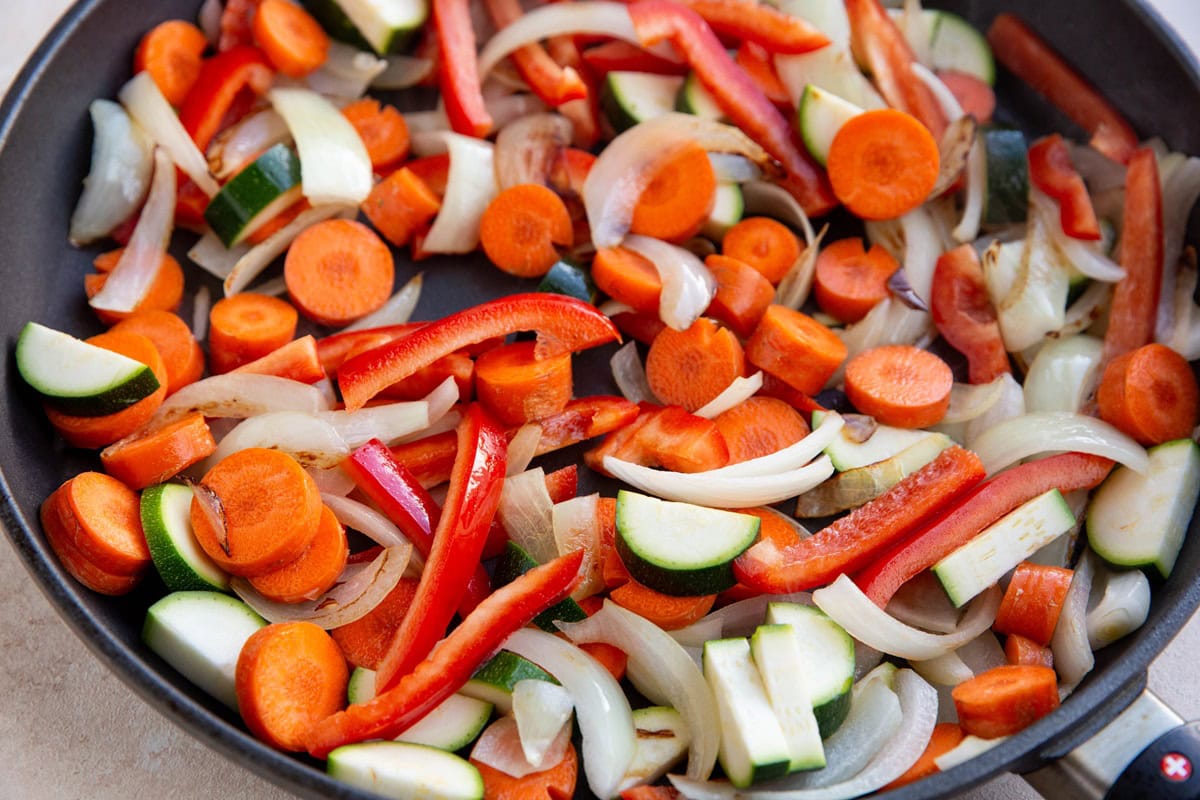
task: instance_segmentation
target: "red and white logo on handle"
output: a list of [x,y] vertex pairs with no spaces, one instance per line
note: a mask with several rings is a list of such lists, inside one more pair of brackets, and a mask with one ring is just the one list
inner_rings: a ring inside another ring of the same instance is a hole
[[1166,780],[1174,782],[1184,782],[1192,776],[1193,766],[1191,760],[1183,754],[1173,752],[1164,755],[1160,762],[1160,770],[1162,775]]

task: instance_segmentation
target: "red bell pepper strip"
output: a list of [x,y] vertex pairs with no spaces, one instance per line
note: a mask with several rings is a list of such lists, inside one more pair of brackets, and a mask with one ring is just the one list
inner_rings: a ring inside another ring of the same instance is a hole
[[673,61],[624,41],[613,40],[584,49],[581,54],[583,62],[596,78],[603,78],[611,71],[631,71],[662,75],[682,76],[687,74],[689,66],[679,61]]
[[376,692],[386,691],[424,659],[443,636],[479,563],[492,519],[499,504],[505,474],[507,447],[503,431],[480,405],[471,405],[457,428],[458,447],[449,489],[414,600],[381,662],[376,675]]
[[[357,485],[410,540],[423,559],[429,559],[434,547],[434,531],[440,519],[441,510],[428,492],[404,465],[396,460],[387,446],[377,439],[373,439],[354,451],[343,463],[343,468]],[[469,580],[458,610],[464,617],[492,591],[487,571],[479,565]]]
[[1069,152],[1061,135],[1056,133],[1035,141],[1028,151],[1029,177],[1034,186],[1058,202],[1060,213],[1060,223],[1064,233],[1076,239],[1097,241],[1101,239],[1100,227],[1084,181],[1071,163]]
[[273,72],[265,56],[256,48],[245,45],[237,45],[204,61],[197,79],[180,108],[179,120],[202,153],[226,122],[230,111],[245,88],[257,95],[261,95],[269,89],[273,78]]
[[227,0],[221,14],[219,24],[218,51],[224,52],[236,46],[254,44],[253,29],[253,19],[262,0]]
[[457,450],[457,436],[452,430],[393,446],[390,451],[394,459],[406,468],[423,487],[428,488],[435,487],[449,480]]
[[512,633],[528,624],[539,613],[565,598],[579,582],[584,552],[579,550],[534,568],[497,590],[457,627],[432,654],[399,680],[395,687],[379,694],[366,703],[353,705],[316,723],[306,737],[306,748],[314,757],[323,758],[339,746],[369,739],[390,739],[400,734],[461,687],[482,664],[495,653]]
[[1002,13],[996,17],[986,36],[996,58],[1015,76],[1029,85],[1091,135],[1090,145],[1117,163],[1128,163],[1138,146],[1138,138],[1131,125],[1099,92],[1021,19],[1011,13]]
[[775,105],[790,111],[791,105],[790,97],[775,68],[772,54],[753,42],[743,42],[736,51],[735,62],[759,87],[767,98]]
[[1126,174],[1124,207],[1118,260],[1127,273],[1115,286],[1110,307],[1109,322],[1104,341],[1103,357],[1105,362],[1154,341],[1157,313],[1164,268],[1164,236],[1161,188],[1156,157],[1150,148],[1142,148],[1130,160]]
[[878,554],[938,517],[965,492],[980,482],[986,476],[983,465],[974,453],[953,445],[943,451],[930,463],[906,477],[890,490],[809,537],[781,549],[768,540],[761,541],[734,561],[734,574],[741,584],[764,593],[784,593],[809,589],[827,584],[841,574],[854,571],[872,561]]
[[1079,453],[1064,453],[1020,465],[1001,473],[978,488],[937,521],[883,553],[853,576],[858,587],[879,606],[884,607],[901,585],[975,537],[981,531],[1020,505],[1053,488],[1063,492],[1094,488],[1106,477],[1113,465],[1113,461],[1097,456]]
[[471,344],[511,332],[534,330],[538,336],[535,354],[540,358],[576,351],[619,339],[619,334],[609,319],[590,304],[567,296],[549,293],[526,293],[499,298],[449,315],[407,336],[350,358],[338,369],[338,382],[348,411],[358,410],[375,394],[442,357]]
[[812,51],[828,45],[830,40],[818,29],[802,18],[786,14],[768,5],[760,4],[754,0],[679,0],[682,4],[689,7],[700,15],[718,36],[756,43],[771,53],[782,54],[800,54]]
[[648,47],[665,40],[671,42],[729,118],[782,165],[786,177],[781,184],[793,195],[809,216],[819,216],[833,209],[838,204],[823,170],[807,155],[787,120],[747,75],[730,57],[719,39],[702,17],[690,8],[668,0],[640,0],[629,5],[629,13],[641,44]]
[[917,118],[930,130],[936,141],[940,140],[948,124],[946,116],[931,90],[911,69],[917,59],[903,35],[878,0],[844,0],[851,27],[853,50],[868,66],[877,87],[888,104]]
[[[538,98],[551,107],[556,108],[566,102],[587,97],[588,87],[574,68],[560,66],[540,43],[531,43],[517,49],[509,56],[518,73]],[[498,29],[503,29],[524,15],[519,0],[484,0],[485,9]]]
[[469,0],[432,0],[432,17],[439,44],[438,79],[446,114],[453,130],[458,133],[479,138],[486,136],[492,129],[493,121],[483,101],[476,51],[476,40],[469,9]]
[[996,312],[988,295],[980,262],[972,245],[963,245],[940,256],[935,269],[931,298],[932,318],[941,336],[967,358],[969,382],[973,384],[989,383],[1000,375],[1011,372],[1008,356],[1001,337]]
[[807,422],[811,422],[812,412],[826,410],[824,406],[812,397],[796,389],[781,379],[771,373],[763,371],[763,385],[760,391],[761,395],[782,400],[790,405],[802,414]]

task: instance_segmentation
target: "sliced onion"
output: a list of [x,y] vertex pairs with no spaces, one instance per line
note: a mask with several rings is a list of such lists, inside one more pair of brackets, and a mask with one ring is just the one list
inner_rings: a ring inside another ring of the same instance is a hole
[[748,378],[738,376],[718,395],[699,409],[694,412],[696,416],[712,419],[725,411],[738,405],[751,397],[761,389],[763,382],[762,371],[757,371]]
[[497,515],[512,541],[523,549],[538,563],[546,563],[559,556],[555,540],[552,514],[553,502],[545,485],[545,472],[539,467],[505,478]]
[[685,249],[654,238],[637,235],[627,235],[624,240],[624,246],[652,262],[662,283],[660,299],[659,316],[668,327],[681,331],[688,329],[707,309],[716,292],[716,281],[700,259]]
[[936,577],[930,571],[923,571],[902,585],[887,605],[886,612],[904,623],[934,633],[951,633],[958,628],[962,611],[949,600]]
[[1114,285],[1093,280],[1078,298],[1068,308],[1064,317],[1064,325],[1056,332],[1060,336],[1068,336],[1080,333],[1089,329],[1102,318],[1110,303]]
[[1089,640],[1086,616],[1093,580],[1094,569],[1091,553],[1086,550],[1074,570],[1070,586],[1063,604],[1050,644],[1053,654],[1054,666],[1063,689],[1070,691],[1094,668],[1094,657]]
[[183,126],[174,110],[166,100],[148,72],[137,73],[117,94],[120,102],[139,125],[170,157],[173,163],[192,179],[198,188],[210,197],[219,192],[219,186],[208,170],[207,161]]
[[154,174],[149,193],[129,241],[101,290],[87,301],[92,308],[120,312],[131,312],[145,296],[157,276],[173,231],[176,195],[176,169],[161,147],[154,150]]
[[432,75],[435,65],[432,59],[400,55],[389,55],[386,60],[387,66],[373,80],[371,84],[372,88],[384,90],[397,90],[411,88],[421,83]]
[[992,739],[985,739],[968,734],[958,745],[934,759],[939,771],[946,771],[976,757],[998,745],[1010,737],[1002,736]]
[[573,642],[603,642],[618,648],[628,656],[627,675],[636,688],[653,703],[667,705],[679,711],[692,735],[689,750],[687,776],[699,780],[709,777],[716,761],[719,745],[719,722],[714,699],[701,671],[682,646],[657,626],[641,617],[606,600],[600,611],[580,623],[560,624],[560,628]]
[[438,134],[447,146],[450,158],[447,186],[442,206],[422,246],[426,251],[436,253],[466,253],[475,249],[479,240],[479,222],[484,210],[497,193],[494,168],[493,147],[490,143],[453,133]]
[[965,189],[966,193],[962,219],[951,233],[956,241],[963,243],[973,241],[978,235],[982,221],[987,179],[987,165],[986,150],[981,138],[977,137],[971,149],[967,160]]
[[209,315],[211,308],[211,293],[208,287],[203,285],[197,289],[193,299],[193,305],[192,332],[197,341],[204,341],[207,336],[207,330]]
[[[847,347],[847,361],[865,350],[888,344],[913,344],[934,330],[930,313],[915,310],[896,299],[888,297],[873,307],[863,319],[837,332]],[[826,385],[835,386],[841,383],[844,370],[845,361]]]
[[504,127],[497,136],[494,157],[496,178],[499,189],[503,190],[519,184],[533,184],[544,185],[562,150],[572,142],[573,126],[567,118],[555,113],[539,113],[525,116]]
[[[381,513],[370,506],[347,497],[322,492],[322,500],[330,509],[342,525],[357,531],[385,548],[408,547],[412,543],[395,524]],[[409,566],[418,569],[423,565],[423,558],[414,550],[410,557]]]
[[1061,412],[1080,413],[1092,394],[1098,380],[1103,348],[1102,340],[1086,335],[1050,339],[1042,346],[1027,371],[1023,389],[1026,411],[1031,412]]
[[998,610],[1002,593],[997,586],[990,587],[970,603],[955,632],[947,634],[934,634],[918,630],[900,622],[875,605],[846,575],[840,575],[833,583],[813,593],[813,601],[817,606],[855,638],[882,652],[908,659],[926,660],[951,652],[977,636],[992,624]]
[[373,439],[378,439],[389,445],[407,435],[426,429],[430,425],[429,406],[425,400],[398,402],[363,408],[353,412],[338,410],[321,412],[318,417],[332,427],[344,440],[350,449],[354,449]]
[[1003,390],[1002,375],[988,383],[981,384],[953,383],[949,407],[940,424],[954,424],[970,421],[980,416],[993,407],[1000,398]]
[[203,32],[210,45],[216,49],[220,35],[220,24],[224,9],[222,0],[204,0],[199,10],[197,19],[198,25]]
[[1138,629],[1147,620],[1151,598],[1151,590],[1146,574],[1137,569],[1117,572],[1100,565],[1099,598],[1086,613],[1086,622],[1089,644],[1093,650],[1101,649]]
[[1125,270],[1103,253],[1098,242],[1089,242],[1068,236],[1063,229],[1058,204],[1052,199],[1035,188],[1030,190],[1030,212],[1038,216],[1052,244],[1073,267],[1084,275],[1094,280],[1115,283],[1125,278]]
[[911,668],[928,682],[940,686],[953,687],[975,677],[975,672],[968,666],[964,662],[957,652],[952,652],[935,658],[921,661],[909,661]]
[[281,296],[287,293],[287,287],[285,278],[281,275],[250,287],[249,291],[258,294],[273,296]]
[[1067,141],[1072,164],[1084,179],[1091,192],[1099,193],[1114,189],[1124,189],[1126,175],[1126,166],[1112,160],[1086,144],[1079,144]]
[[534,662],[554,676],[567,690],[575,701],[576,717],[582,736],[582,760],[589,787],[596,797],[605,798],[613,797],[633,757],[636,744],[636,731],[629,703],[619,684],[602,665],[575,646],[543,631],[526,628],[514,632],[502,647]]
[[303,194],[314,207],[329,204],[359,205],[373,188],[373,175],[370,159],[362,140],[353,126],[330,101],[310,90],[294,88],[277,88],[268,91],[268,97],[276,111],[284,118],[295,141],[301,164]]
[[845,423],[844,418],[835,412],[826,413],[818,427],[796,443],[770,454],[702,473],[691,473],[698,475],[707,475],[713,477],[740,477],[769,476],[798,468],[810,462],[835,440]]
[[232,248],[227,248],[217,235],[211,231],[206,231],[188,251],[187,256],[189,260],[222,281],[230,274],[236,263],[251,249],[246,244],[239,244]]
[[[450,132],[451,127],[443,108],[440,106],[434,110],[418,112],[406,112],[404,116],[412,137],[412,152],[418,156],[436,155],[446,151],[446,143],[439,137],[429,135]],[[545,104],[534,95],[526,92],[497,96],[485,96],[485,106],[492,119],[495,128],[502,129],[512,122],[528,115],[546,110]]]
[[104,237],[138,210],[149,189],[154,161],[152,141],[132,120],[121,106],[109,100],[97,99],[88,107],[94,131],[89,175],[84,179],[84,189],[71,217],[69,239],[73,245],[80,246]]
[[1006,655],[995,634],[989,630],[982,633],[977,637],[960,648],[957,653],[963,661],[965,665],[977,675],[991,669],[1008,663]]
[[816,486],[832,475],[833,467],[827,456],[822,456],[803,467],[769,475],[753,475],[742,477],[721,477],[703,473],[682,473],[656,470],[605,456],[603,464],[606,470],[615,477],[643,491],[665,499],[718,508],[745,508],[772,504],[795,496]]
[[639,356],[636,341],[630,340],[617,350],[610,360],[613,379],[624,398],[635,403],[646,402],[658,405],[659,401],[650,388],[644,367]]
[[632,307],[620,301],[609,299],[602,303],[598,308],[600,312],[611,318],[620,314],[629,313],[636,313]]
[[329,630],[360,619],[377,606],[395,588],[407,566],[412,549],[409,545],[387,548],[371,563],[349,565],[333,588],[317,599],[293,604],[285,604],[267,600],[245,578],[236,577],[231,580],[231,588],[249,606],[270,622],[307,621]]
[[329,468],[339,464],[351,453],[351,448],[335,428],[326,421],[301,412],[291,411],[279,411],[257,415],[241,422],[222,439],[215,452],[210,456],[209,463],[214,464],[233,453],[249,448],[267,448],[286,453],[306,467]]
[[363,96],[367,90],[388,67],[388,62],[356,47],[331,40],[326,60],[322,66],[308,75],[306,81],[309,88],[320,94],[340,98],[356,99]]
[[194,498],[223,552],[229,557],[230,549],[227,536],[227,518],[220,497],[211,489],[203,483],[197,482],[191,484]]
[[726,637],[747,636],[763,623],[770,603],[778,602],[812,605],[810,592],[799,592],[785,595],[762,594],[733,603],[709,614],[689,626],[668,633],[680,645],[701,647],[707,641]]
[[227,418],[245,418],[273,411],[297,411],[314,415],[323,408],[319,391],[310,385],[274,376],[232,372],[207,378],[185,386],[166,399],[155,414],[150,425],[162,424],[196,412],[208,417]]
[[478,56],[478,71],[481,81],[504,58],[522,46],[560,35],[589,33],[623,39],[634,44],[641,44],[627,9],[620,3],[593,0],[566,4],[549,4],[528,11],[512,23],[504,27],[488,40]]
[[968,165],[971,151],[975,143],[978,131],[978,125],[972,116],[961,116],[949,125],[939,144],[939,176],[929,196],[936,198],[946,192],[958,179]]
[[576,600],[581,600],[603,591],[606,587],[603,572],[603,560],[600,555],[603,551],[602,534],[598,509],[598,493],[572,498],[555,504],[552,508],[552,528],[558,555],[563,555],[582,549],[585,554],[580,571],[583,576],[579,584],[570,596]]
[[[486,765],[514,778],[521,778],[548,768],[562,760],[570,740],[570,726],[561,725],[539,760],[534,762],[525,750],[525,740],[521,737],[518,720],[511,716],[502,716],[487,727],[475,742],[470,756],[472,760]],[[543,681],[536,681],[562,691],[562,687]],[[531,683],[535,681],[523,681],[519,683]]]
[[1010,373],[1004,373],[997,379],[1000,385],[999,397],[986,411],[966,423],[964,431],[964,440],[968,448],[974,449],[979,437],[995,426],[1002,422],[1023,416],[1026,413],[1023,388]]
[[764,215],[771,216],[802,232],[806,243],[811,246],[816,238],[810,219],[793,195],[777,183],[761,181],[751,181],[742,186],[745,214],[750,215]]
[[762,176],[762,170],[758,165],[741,155],[726,153],[709,153],[709,160],[712,167],[717,181],[721,183],[743,183],[760,180]]
[[248,116],[216,135],[207,149],[207,159],[210,170],[217,179],[223,180],[235,174],[272,146],[279,143],[292,141],[286,122],[273,109],[264,109]]
[[358,211],[341,204],[328,204],[313,207],[305,210],[289,223],[269,236],[265,240],[246,251],[235,263],[223,281],[225,296],[231,296],[242,291],[269,266],[280,255],[284,253],[296,237],[313,225],[339,215],[353,215]]
[[774,302],[796,310],[801,309],[807,301],[814,281],[816,265],[820,252],[821,243],[830,229],[827,223],[802,252],[780,282],[776,290]]
[[[462,418],[461,413],[457,408],[451,408],[429,426],[423,430],[401,438],[398,443],[409,442],[453,430],[457,427]],[[436,399],[432,393],[428,398],[431,403],[431,409],[436,408]],[[435,416],[431,411],[431,419]]]
[[928,307],[930,302],[934,270],[938,259],[944,249],[941,237],[929,211],[923,207],[919,207],[901,217],[900,221],[904,232],[905,250],[903,264],[909,283],[914,291]]
[[334,388],[332,380],[327,376],[311,384],[317,390],[320,397],[321,406],[320,410],[325,411],[331,410],[337,406],[340,401]]
[[[1164,267],[1160,296],[1159,307],[1170,311],[1172,298],[1176,296],[1176,271],[1185,243],[1188,220],[1200,194],[1200,158],[1172,154],[1168,159],[1163,159],[1160,168],[1164,241],[1163,263]],[[1159,337],[1165,337],[1171,329],[1170,319],[1161,319],[1156,331]]]
[[1090,416],[1061,412],[1038,412],[1006,420],[990,428],[975,439],[973,447],[990,475],[1027,457],[1042,453],[1062,451],[1074,451],[1106,457],[1125,465],[1136,472],[1144,473],[1149,466],[1145,449],[1110,424]]
[[542,427],[535,423],[526,423],[520,427],[508,444],[506,475],[515,475],[525,471],[537,453],[542,434]]
[[344,498],[357,488],[352,478],[339,466],[327,468],[319,468],[309,467],[305,469],[311,477],[321,493]]
[[[521,747],[528,762],[538,767],[555,765],[561,760],[570,737],[570,722],[573,712],[574,705],[570,695],[561,685],[538,679],[527,679],[516,682],[512,692],[512,709],[520,740]],[[562,750],[555,748],[557,743]]]

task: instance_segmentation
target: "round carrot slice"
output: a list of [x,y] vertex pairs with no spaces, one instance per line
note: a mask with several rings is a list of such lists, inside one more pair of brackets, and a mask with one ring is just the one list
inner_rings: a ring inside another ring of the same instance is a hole
[[381,603],[360,619],[331,630],[330,634],[341,648],[347,659],[355,666],[375,670],[382,661],[396,632],[413,602],[419,581],[411,578],[403,578]]
[[929,130],[915,117],[896,109],[876,109],[859,114],[843,124],[833,139],[827,160],[827,168],[834,195],[853,213],[863,219],[878,220],[899,217],[923,204],[936,183],[939,167],[938,146]]
[[141,578],[141,574],[131,575],[116,575],[102,570],[79,551],[62,521],[62,504],[63,490],[60,486],[39,508],[42,527],[50,546],[67,572],[86,587],[101,594],[113,596],[123,595],[133,590]]
[[188,467],[211,455],[216,449],[216,443],[202,413],[194,413],[157,429],[137,432],[107,447],[101,454],[101,462],[108,473],[133,489],[141,489],[167,480]]
[[314,225],[298,236],[289,249],[285,262],[284,276],[290,298],[305,316],[321,324],[332,326],[342,326],[378,309],[390,297],[394,279],[394,260],[390,249],[370,228],[356,221],[335,219]]
[[138,494],[118,480],[102,473],[89,471],[80,474],[63,485],[60,509],[64,528],[79,551],[99,568],[113,574],[131,576],[143,571],[150,563],[150,554],[142,529]]
[[765,372],[775,376],[794,389],[809,395],[818,393],[846,358],[847,348],[840,338],[828,327],[812,317],[778,304],[773,304],[768,307],[745,347],[746,359]]
[[252,24],[253,38],[279,72],[293,78],[302,78],[321,66],[327,58],[330,45],[329,37],[319,23],[302,7],[283,0],[262,0],[255,13]]
[[[182,299],[184,287],[184,277],[182,268],[172,256],[165,254],[147,292],[131,312],[124,312],[101,309],[92,309],[100,321],[107,325],[112,325],[134,314],[153,309],[171,311],[178,307]],[[85,293],[89,299],[102,289],[123,252],[123,248],[102,254],[95,259],[94,264],[98,272],[84,276]]]
[[211,369],[216,374],[220,374],[267,355],[292,340],[295,334],[298,318],[297,310],[283,300],[266,295],[244,292],[217,301],[210,310],[209,351]]
[[1097,394],[1097,400],[1100,416],[1144,445],[1152,445],[1190,436],[1200,413],[1200,389],[1189,364],[1180,354],[1165,345],[1152,343],[1114,358],[1105,368]]
[[819,306],[827,313],[846,323],[858,322],[876,305],[889,295],[888,280],[898,268],[898,262],[878,244],[865,251],[861,238],[854,237],[836,241],[822,249],[816,264],[814,278],[814,295]]
[[525,341],[497,347],[479,356],[475,363],[475,390],[480,401],[505,425],[518,425],[561,412],[572,396],[572,373],[570,353],[539,359],[535,358],[535,341]]
[[701,317],[684,332],[666,328],[656,337],[649,350],[645,366],[648,383],[654,394],[666,404],[680,406],[690,412],[699,409],[726,389],[733,380],[745,374],[745,354],[736,337],[727,329],[720,327],[710,319]]
[[848,400],[861,412],[873,416],[880,422],[898,427],[919,428],[935,424],[943,418],[948,408],[953,379],[953,374],[948,364],[932,353],[909,345],[890,345],[869,349],[849,360],[845,372],[845,389]]
[[204,369],[204,355],[189,326],[176,314],[168,310],[154,309],[138,312],[115,324],[110,331],[138,333],[151,340],[163,359],[167,374],[167,396],[200,378]]
[[669,241],[683,241],[696,234],[710,215],[715,200],[716,177],[704,147],[694,143],[688,145],[661,163],[634,206],[631,224],[631,232]]
[[540,277],[550,270],[559,257],[556,245],[565,247],[572,244],[574,236],[570,215],[562,198],[547,187],[535,184],[519,184],[503,190],[487,205],[480,222],[480,242],[487,257],[502,271],[524,278]]
[[330,589],[342,574],[349,554],[345,530],[334,514],[327,506],[323,506],[317,531],[311,543],[301,556],[275,571],[250,579],[251,584],[268,599],[283,603],[296,603],[317,598]]
[[801,255],[801,247],[795,235],[782,223],[767,217],[749,217],[735,224],[726,234],[722,241],[722,251],[725,256],[736,259],[750,266],[760,273],[773,285],[778,285],[784,278]]
[[203,53],[208,45],[207,37],[195,24],[182,20],[167,20],[154,27],[143,36],[135,53],[134,62],[134,72],[147,71],[167,101],[175,107],[179,107],[199,76]]
[[756,396],[748,399],[716,416],[714,422],[726,442],[729,452],[729,463],[733,464],[774,453],[799,441],[809,433],[810,429],[802,416],[792,406],[776,398]]

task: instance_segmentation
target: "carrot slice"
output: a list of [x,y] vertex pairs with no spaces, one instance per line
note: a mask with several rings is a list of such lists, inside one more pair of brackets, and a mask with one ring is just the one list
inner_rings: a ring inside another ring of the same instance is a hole
[[893,219],[923,204],[936,183],[939,167],[938,146],[928,128],[913,116],[895,109],[875,109],[853,117],[838,130],[830,147],[827,162],[829,177],[835,195],[855,215],[868,220]]
[[631,578],[626,582],[610,591],[612,601],[654,623],[664,630],[673,630],[685,627],[697,621],[710,611],[716,599],[716,595],[685,597],[667,595],[640,584]]
[[[184,281],[182,268],[172,256],[165,254],[159,266],[157,273],[146,294],[130,312],[124,312],[101,309],[92,309],[103,324],[112,325],[134,314],[154,309],[171,311],[177,308],[182,300]],[[94,264],[98,272],[84,276],[85,293],[89,299],[97,294],[107,282],[109,274],[119,260],[124,248],[102,254],[95,259]]]
[[602,248],[597,251],[592,264],[592,278],[598,288],[612,298],[633,308],[636,312],[658,318],[662,282],[652,262],[634,251],[620,247]]
[[515,778],[487,764],[471,759],[471,763],[479,770],[484,786],[484,796],[486,800],[567,800],[574,796],[578,769],[577,756],[574,746],[569,743],[561,761],[548,769],[533,773],[520,778]]
[[915,763],[899,777],[883,787],[881,791],[886,791],[909,784],[940,771],[936,763],[937,758],[954,748],[965,738],[965,733],[957,723],[938,723],[933,730],[930,740],[926,748]]
[[704,148],[694,143],[686,146],[660,164],[634,206],[631,227],[633,233],[670,241],[681,242],[696,234],[710,215],[715,201],[716,177]]
[[[705,265],[716,281],[717,290],[706,313],[726,325],[742,338],[749,337],[774,298],[775,291],[769,281],[758,271],[741,261],[727,256],[715,254],[706,257]],[[619,328],[621,323],[614,320]]]
[[602,642],[591,642],[578,645],[580,649],[587,653],[604,667],[615,680],[619,681],[624,678],[626,671],[628,658],[627,654],[615,646]]
[[167,375],[166,396],[201,378],[204,368],[204,354],[188,325],[176,314],[165,310],[154,309],[138,312],[119,322],[111,328],[111,332],[124,332],[141,334],[151,341],[162,357]]
[[167,101],[173,106],[180,106],[200,74],[202,55],[208,45],[207,37],[196,25],[182,20],[168,20],[154,27],[142,37],[134,56],[134,73],[147,71]]
[[332,219],[314,225],[299,235],[288,250],[284,267],[284,276],[289,295],[296,307],[308,318],[322,325],[342,326],[376,310],[385,303],[391,294],[394,278],[394,263],[391,251],[370,228],[354,220]]
[[1058,707],[1059,699],[1056,672],[1048,667],[1007,665],[992,668],[960,684],[953,689],[952,696],[962,728],[968,734],[990,739],[1017,733]]
[[1032,640],[1018,634],[1011,634],[1006,637],[1005,646],[1005,655],[1009,664],[1018,665],[1053,667],[1053,652],[1049,647],[1040,645]]
[[[783,518],[783,512],[765,508],[730,509],[730,510],[755,516],[760,520],[759,535],[758,541],[769,541],[781,550],[796,544],[799,540],[798,532]],[[739,601],[760,595],[759,591],[753,589],[739,582],[739,584],[721,593],[717,599],[723,604]]]
[[115,575],[132,576],[143,572],[151,564],[149,551],[142,529],[138,494],[115,478],[102,473],[89,471],[81,474],[64,484],[59,509],[64,529],[81,554],[101,570]]
[[1200,390],[1190,365],[1180,354],[1165,345],[1152,343],[1114,358],[1105,368],[1097,394],[1100,417],[1129,435],[1143,445],[1152,445],[1190,436],[1200,414]]
[[542,359],[535,358],[535,341],[523,341],[498,347],[479,356],[475,363],[476,392],[481,403],[505,425],[518,425],[561,412],[571,398],[572,390],[571,358],[569,353]]
[[[215,495],[220,519],[216,521],[200,498],[194,499],[191,508],[191,521],[199,544],[220,567],[231,574],[250,577],[266,574],[299,557],[311,543],[319,527],[322,508],[319,490],[307,472],[291,457],[278,451],[261,448],[248,448],[224,458],[203,477],[198,491],[208,491]],[[222,523],[224,536],[216,527]]]
[[794,234],[782,223],[768,217],[749,217],[740,221],[727,231],[722,241],[722,251],[724,255],[738,260],[757,270],[773,285],[778,285],[787,274],[801,255],[801,247]]
[[1048,645],[1053,634],[1073,576],[1073,570],[1023,562],[1015,570],[1003,597],[993,628],[1001,634],[1019,634],[1043,646]]
[[890,345],[870,349],[857,355],[846,364],[845,387],[847,398],[861,412],[872,416],[882,423],[899,427],[916,428],[926,427],[940,421],[948,409],[953,379],[952,371],[947,363],[932,353],[910,345]]
[[330,45],[329,37],[319,23],[302,7],[283,0],[261,0],[255,13],[252,25],[253,38],[275,68],[281,73],[293,78],[302,78],[317,69],[326,61]]
[[325,378],[326,374],[319,357],[315,339],[311,334],[291,341],[252,361],[241,365],[231,371],[276,376],[310,384]]
[[216,302],[210,310],[209,353],[211,371],[216,374],[225,373],[268,354],[292,340],[298,320],[297,310],[285,301],[274,297],[252,293],[240,293]]
[[779,399],[767,397],[752,397],[716,416],[714,422],[725,441],[729,451],[729,463],[733,464],[771,454],[801,440],[810,432],[809,426],[801,415],[790,405]]
[[382,661],[390,643],[412,603],[419,581],[414,578],[402,578],[382,602],[363,617],[353,622],[332,629],[330,633],[350,662],[358,667],[375,670]]
[[331,588],[341,575],[345,567],[349,553],[345,529],[327,506],[323,506],[317,531],[309,545],[299,557],[276,570],[250,579],[250,583],[267,598],[282,603],[296,603],[317,598]]
[[415,159],[408,162],[404,168],[408,169],[428,187],[440,200],[445,194],[449,168],[449,155],[444,153]]
[[76,547],[62,520],[62,501],[63,491],[61,487],[45,500],[40,509],[40,519],[48,543],[67,572],[86,587],[101,594],[115,596],[126,594],[134,589],[141,579],[141,574],[131,575],[116,575],[100,569]]
[[660,466],[669,470],[689,473],[705,471],[725,466],[729,460],[728,449],[715,423],[711,420],[691,414],[679,406],[655,407],[648,405],[634,421],[615,431],[600,445],[584,454],[585,463],[602,474],[607,474],[603,467],[603,457],[610,454],[619,459],[649,467]]
[[416,172],[408,167],[402,167],[375,185],[361,207],[363,212],[379,232],[390,242],[398,247],[407,245],[415,233],[435,217],[441,206],[441,199]]
[[809,316],[781,305],[770,305],[745,346],[746,357],[753,365],[779,378],[794,389],[808,395],[818,393],[848,355],[846,346],[831,329]]
[[653,341],[666,327],[658,315],[645,314],[637,312],[614,313],[610,318],[622,334],[638,342],[649,346]]
[[250,731],[261,740],[280,750],[299,751],[304,749],[303,738],[314,723],[344,708],[349,674],[345,659],[340,650],[328,633],[313,623],[300,621],[271,624],[253,633],[242,648],[235,670],[235,689],[240,713]]
[[666,404],[680,406],[690,412],[699,409],[726,389],[732,381],[745,374],[745,354],[736,337],[727,329],[720,327],[710,319],[701,317],[686,330],[664,329],[655,339],[649,350],[645,366],[648,383],[655,395]]
[[362,98],[342,108],[342,113],[351,123],[363,141],[374,169],[381,173],[399,164],[408,156],[410,141],[407,124],[399,111],[391,105],[381,105],[376,99]]
[[847,323],[858,322],[876,305],[889,295],[888,280],[899,266],[895,259],[878,244],[865,251],[862,239],[855,237],[836,241],[823,248],[816,262],[814,281],[814,292],[817,303],[825,312]]
[[530,278],[543,276],[560,257],[555,245],[565,247],[571,245],[574,237],[570,215],[561,197],[545,186],[533,184],[519,184],[501,191],[487,206],[480,221],[480,241],[486,256],[502,271],[519,277]]
[[170,479],[188,467],[211,455],[216,449],[216,443],[202,414],[194,413],[154,430],[139,431],[110,445],[101,452],[101,462],[108,473],[133,489],[141,489]]

